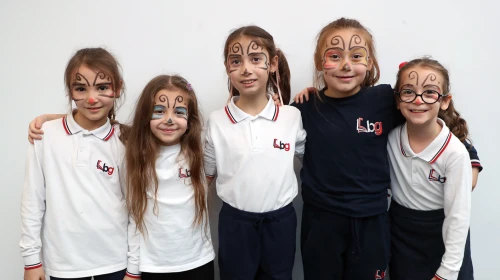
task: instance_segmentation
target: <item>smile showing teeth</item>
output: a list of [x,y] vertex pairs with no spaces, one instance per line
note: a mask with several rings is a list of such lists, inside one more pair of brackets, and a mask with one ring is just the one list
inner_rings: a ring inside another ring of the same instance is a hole
[[242,81],[241,83],[246,84],[250,84],[256,81],[257,80],[244,80],[246,81]]
[[410,112],[416,113],[420,113],[427,112],[427,110],[410,110]]

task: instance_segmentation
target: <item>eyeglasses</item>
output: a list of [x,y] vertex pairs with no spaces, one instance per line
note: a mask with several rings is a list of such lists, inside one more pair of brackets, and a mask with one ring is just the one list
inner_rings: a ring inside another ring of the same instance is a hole
[[422,101],[427,104],[433,104],[437,102],[441,97],[446,96],[448,95],[446,94],[442,94],[434,90],[424,90],[421,94],[417,94],[414,90],[408,89],[403,89],[400,91],[395,93],[399,96],[400,101],[407,103],[411,103],[416,100],[417,97],[421,97]]

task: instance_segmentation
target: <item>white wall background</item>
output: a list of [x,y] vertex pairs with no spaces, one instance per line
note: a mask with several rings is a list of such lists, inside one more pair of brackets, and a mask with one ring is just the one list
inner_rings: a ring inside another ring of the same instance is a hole
[[[30,120],[43,113],[63,113],[68,110],[63,83],[63,72],[68,59],[79,47],[102,46],[113,52],[121,63],[127,88],[126,101],[118,115],[119,120],[126,121],[131,114],[136,97],[151,78],[162,73],[179,73],[190,81],[197,93],[205,115],[224,105],[227,98],[226,81],[222,55],[224,41],[231,29],[250,24],[257,24],[272,34],[277,44],[287,55],[292,73],[292,92],[296,92],[312,83],[312,59],[315,37],[323,26],[336,18],[344,16],[358,19],[374,33],[382,73],[380,82],[394,84],[399,63],[421,55],[431,54],[451,71],[452,90],[457,107],[469,124],[471,133],[485,169],[480,175],[478,188],[473,192],[472,249],[476,279],[498,279],[500,216],[500,190],[495,179],[500,153],[495,144],[499,135],[493,115],[500,102],[499,71],[500,22],[498,14],[500,5],[497,1],[433,0],[408,1],[396,0],[367,0],[349,1],[327,0],[293,1],[270,0],[236,1],[225,0],[105,1],[28,1],[0,0],[0,93],[3,104],[0,108],[1,153],[0,168],[1,187],[0,204],[1,213],[0,264],[3,279],[22,279],[23,266],[18,247],[20,232],[20,201],[27,144],[27,127]],[[215,245],[217,239],[216,222],[220,203],[212,193],[212,226]],[[293,279],[303,279],[299,249]],[[302,208],[300,196],[295,203],[299,214]]]

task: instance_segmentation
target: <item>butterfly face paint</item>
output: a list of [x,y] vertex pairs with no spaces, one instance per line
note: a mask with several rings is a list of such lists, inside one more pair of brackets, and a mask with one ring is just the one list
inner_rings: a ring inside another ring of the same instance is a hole
[[188,127],[188,94],[180,90],[169,90],[163,89],[155,94],[153,111],[150,123],[150,127],[153,134],[157,139],[161,141],[163,145],[172,145],[180,142],[180,138],[184,135]]
[[84,65],[80,65],[71,81],[71,85],[70,92],[72,100],[74,101],[78,111],[75,116],[75,120],[78,124],[87,129],[89,129],[84,126],[91,127],[104,124],[108,116],[109,111],[114,107],[114,92],[112,88],[112,82],[110,76],[109,76],[103,72],[96,71]]
[[265,94],[271,68],[271,59],[269,56],[269,52],[263,46],[259,45],[258,41],[251,37],[243,36],[229,43],[229,48],[228,55],[226,59],[226,67],[232,87],[233,86],[239,91],[241,95],[250,94]]
[[365,79],[367,73],[371,68],[367,43],[365,39],[359,35],[357,30],[353,29],[343,29],[331,33],[327,37],[322,51],[323,55],[322,59],[323,73],[324,80],[328,89],[326,93],[334,97],[343,97],[355,94],[359,90],[361,85]]

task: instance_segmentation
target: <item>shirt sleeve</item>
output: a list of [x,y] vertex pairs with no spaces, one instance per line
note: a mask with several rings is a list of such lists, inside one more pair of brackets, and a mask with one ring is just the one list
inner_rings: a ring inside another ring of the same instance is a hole
[[36,268],[42,266],[40,257],[40,253],[42,245],[41,238],[41,230],[46,207],[45,203],[46,199],[45,182],[42,164],[42,155],[43,139],[34,142],[35,144],[29,146],[28,150],[21,204],[21,238],[20,243],[21,255],[24,260],[25,269]]
[[128,277],[135,278],[140,278],[141,276],[139,269],[140,255],[140,233],[136,226],[136,224],[132,216],[129,216],[128,235],[128,251],[127,255],[128,259],[128,263],[126,273]]
[[473,145],[467,141],[464,141],[464,144],[469,153],[469,155],[472,167],[478,168],[479,170],[479,172],[481,172],[483,168],[480,162],[480,160],[478,156],[478,152],[477,151]]
[[303,117],[299,116],[299,124],[297,132],[296,140],[295,145],[295,155],[300,158],[303,157],[304,152],[305,150],[306,136],[307,134],[303,127],[302,118]]
[[[133,218],[129,214],[129,220],[127,232],[128,232],[127,240],[128,242],[128,253],[127,251],[128,262],[126,272],[127,276],[131,278],[135,278],[139,279],[141,275],[139,270],[140,256],[140,233],[137,229],[136,224]],[[123,194],[126,200],[127,188],[127,174],[126,161],[124,152],[122,158],[119,168],[119,172],[120,184]]]
[[445,252],[442,258],[441,265],[435,275],[445,279],[456,280],[463,260],[465,246],[469,228],[471,208],[471,192],[470,187],[472,168],[467,153],[464,152],[449,164],[446,168],[446,180],[444,186],[444,209],[445,217],[442,231],[445,248]]
[[206,176],[211,177],[215,177],[216,175],[216,159],[215,150],[213,142],[211,135],[211,126],[210,128],[211,121],[209,117],[207,124],[205,134],[204,160],[205,172]]

